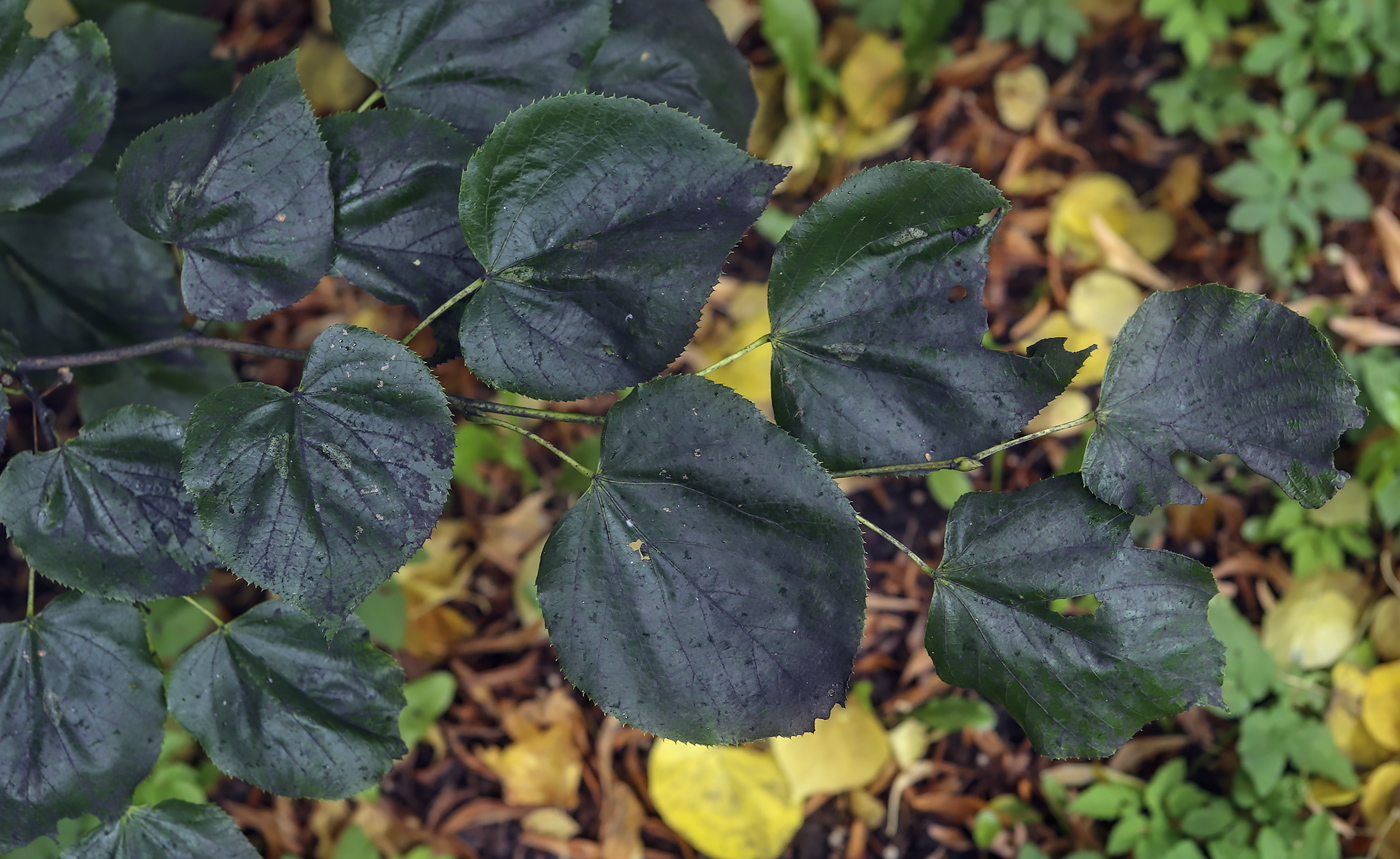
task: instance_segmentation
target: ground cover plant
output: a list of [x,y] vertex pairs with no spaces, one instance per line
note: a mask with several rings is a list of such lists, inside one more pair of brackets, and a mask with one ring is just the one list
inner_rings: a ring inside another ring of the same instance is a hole
[[[42,74],[69,50],[34,132],[17,131],[6,164],[17,190],[0,227],[7,254],[5,383],[36,411],[43,449],[15,454],[0,477],[0,519],[33,570],[78,591],[7,627],[10,685],[4,847],[56,833],[59,818],[94,812],[105,826],[72,849],[75,856],[141,855],[157,844],[225,852],[240,836],[222,813],[175,802],[130,810],[131,793],[157,760],[168,710],[224,771],[277,794],[340,799],[373,784],[401,753],[402,676],[350,612],[414,554],[442,512],[456,441],[448,412],[538,438],[506,417],[602,423],[598,466],[564,457],[590,487],[557,527],[540,558],[539,601],[566,675],[612,716],[662,736],[708,744],[801,733],[844,698],[864,614],[865,566],[857,517],[831,477],[971,470],[1021,440],[1010,438],[1070,382],[1086,355],[1045,339],[1021,357],[983,347],[985,252],[1009,205],[992,185],[957,167],[908,161],[862,171],[797,219],[777,247],[770,292],[772,367],[776,427],[731,391],[697,376],[660,376],[688,341],[715,275],[782,175],[678,111],[600,95],[547,96],[558,88],[626,92],[635,79],[591,77],[608,42],[606,4],[583,4],[554,30],[579,39],[559,46],[559,68],[528,63],[512,85],[484,92],[470,113],[440,91],[445,66],[465,88],[479,59],[432,56],[413,27],[385,28],[398,9],[343,3],[337,27],[348,53],[380,86],[368,109],[314,121],[287,59],[256,68],[229,98],[134,135],[113,175],[100,167],[104,128],[123,110],[117,54],[90,23],[49,43],[29,39],[15,2],[7,4],[10,75]],[[941,566],[918,562],[937,582],[926,644],[943,677],[999,701],[1051,756],[1105,755],[1148,720],[1218,698],[1222,655],[1204,615],[1214,584],[1198,562],[1129,543],[1129,514],[1199,499],[1170,462],[1173,451],[1235,452],[1305,506],[1321,506],[1345,479],[1330,460],[1339,433],[1362,422],[1353,384],[1310,323],[1265,299],[1209,285],[1151,297],[1117,335],[1098,408],[1082,471],[1012,495],[969,493],[954,504]],[[497,387],[553,402],[632,388],[604,417],[450,397],[405,344],[353,326],[331,326],[303,356],[213,336],[218,324],[254,319],[297,301],[330,269],[415,310],[476,375]],[[118,404],[59,445],[40,393],[68,370],[195,346],[305,360],[291,391],[251,382],[197,396],[188,421],[148,404]],[[224,624],[178,659],[163,690],[136,604],[197,592],[215,565],[280,595]],[[75,275],[45,264],[76,233],[113,236],[124,271],[106,259]],[[1093,613],[1065,616],[1052,602],[1094,596]],[[184,330],[176,294],[198,322]]]

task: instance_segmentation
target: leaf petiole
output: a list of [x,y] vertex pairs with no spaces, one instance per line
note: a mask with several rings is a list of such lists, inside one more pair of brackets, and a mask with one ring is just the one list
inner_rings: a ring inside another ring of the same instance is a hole
[[480,288],[485,283],[485,278],[479,278],[462,290],[432,312],[424,319],[406,336],[399,341],[404,345],[408,345],[416,336],[450,308]]
[[752,351],[770,342],[771,332],[764,334],[738,351],[694,373],[694,375],[705,376],[743,357]]
[[383,90],[377,89],[362,102],[356,110],[357,113],[362,113],[369,109],[376,103],[384,98]]
[[954,469],[969,472],[981,467],[982,461],[1014,446],[1066,429],[1084,424],[1094,419],[1095,414],[1091,412],[1076,419],[1004,442],[967,457],[957,457],[953,459],[879,466],[832,473],[833,478],[868,476],[908,476],[942,470]]
[[225,623],[191,596],[186,595],[182,598],[192,605],[212,621],[220,628],[224,627]]
[[522,427],[479,413],[465,415],[471,421],[505,428],[532,440],[549,450],[565,462],[590,479],[596,475],[594,471],[581,464],[557,447],[540,436]]
[[555,420],[567,422],[594,425],[602,425],[605,419],[601,416],[509,405],[505,404],[448,395],[449,402],[466,416],[486,412],[542,420]]
[[935,573],[934,569],[898,539],[859,514],[855,514],[858,522],[890,543],[912,560],[924,572],[932,577]]
[[185,333],[154,341],[92,352],[21,358],[15,366],[17,372],[55,370],[67,367],[94,366],[134,358],[147,356],[186,347],[211,348],[223,351],[296,361],[304,361],[307,352],[256,343],[200,336],[192,333]]

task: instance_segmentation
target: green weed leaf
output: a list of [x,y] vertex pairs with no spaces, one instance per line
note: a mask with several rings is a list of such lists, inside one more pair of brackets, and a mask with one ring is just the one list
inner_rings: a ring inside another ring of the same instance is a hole
[[61,187],[91,162],[112,122],[117,91],[108,44],[96,25],[91,22],[56,31],[43,41],[28,35],[30,25],[23,14],[28,4],[22,0],[0,0],[0,212],[29,206]]
[[180,420],[147,406],[127,406],[84,426],[78,438],[44,453],[20,452],[0,475],[0,520],[36,572],[70,587],[112,599],[147,600],[193,593],[200,589],[216,559],[204,540],[192,500],[180,483],[180,460],[185,431]]
[[538,580],[540,604],[564,674],[604,710],[643,730],[692,743],[734,743],[805,732],[842,700],[861,633],[865,579],[861,537],[848,502],[810,454],[731,390],[695,376],[678,376],[643,385],[609,411],[603,434],[601,465],[590,489],[562,518],[544,548]]
[[148,774],[159,756],[166,713],[162,693],[162,677],[148,648],[140,613],[133,607],[71,593],[58,596],[36,618],[0,625],[0,705],[6,716],[6,729],[0,732],[0,850],[15,849],[40,836],[55,836],[59,820],[90,813],[109,821],[126,809],[134,787]]
[[116,206],[123,220],[144,235],[176,245],[185,252],[181,283],[186,308],[203,319],[250,320],[287,306],[307,295],[332,265],[333,199],[328,174],[329,156],[295,74],[295,55],[253,69],[233,94],[202,113],[171,120],[140,135],[125,152],[117,172]]
[[210,544],[235,574],[279,594],[318,619],[333,632],[339,620],[411,557],[441,515],[448,486],[453,445],[452,425],[442,390],[418,357],[399,344],[367,329],[336,325],[319,336],[310,350],[300,386],[292,393],[260,383],[243,383],[208,396],[195,408],[185,449],[183,479],[194,495]]
[[741,148],[746,146],[750,127],[758,105],[745,58],[730,45],[717,19],[702,0],[682,0],[669,4],[662,15],[650,0],[614,0],[611,13],[611,30],[593,62],[588,89],[602,94],[633,97],[655,105],[663,103],[694,116]]
[[431,0],[406,4],[396,0],[340,0],[332,7],[333,28],[351,61],[378,84],[391,105],[415,108],[452,123],[473,142],[482,141],[509,112],[538,98],[584,88],[587,68],[607,35],[610,0],[518,0],[509,4],[490,0]]
[[1276,481],[1288,495],[1308,507],[1320,507],[1348,478],[1333,466],[1332,453],[1343,430],[1361,426],[1366,414],[1355,402],[1358,391],[1321,335],[1307,320],[1269,300],[1214,284],[1151,295],[1121,329],[1108,362],[1097,416],[1097,430],[1087,446],[1083,468],[1085,484],[1101,499],[1140,515],[1168,503],[1198,504],[1205,498],[1177,474],[1171,462],[1171,453],[1181,449],[1208,458],[1227,452],[1239,455],[1252,469]]
[[331,181],[336,201],[335,270],[386,303],[409,305],[422,319],[484,272],[469,250],[459,224],[457,204],[461,175],[475,148],[446,123],[415,111],[397,109],[333,115],[319,121],[331,154]]
[[1028,359],[982,347],[988,317],[982,301],[987,246],[1006,203],[994,187],[967,170],[938,163],[902,162],[863,171],[817,202],[793,226],[778,245],[770,277],[769,308],[773,333],[773,393],[776,422],[808,445],[833,470],[967,455],[1012,436],[1068,384],[1087,353],[1068,354],[1058,340],[1036,345]]
[[345,620],[340,633],[328,643],[316,621],[280,600],[263,602],[191,648],[172,671],[169,691],[170,711],[199,742],[219,769],[268,791],[291,797],[342,799],[373,785],[406,751],[398,727],[398,713],[404,706],[403,673],[392,657],[373,646],[366,627],[354,615]]
[[259,855],[226,812],[213,804],[195,804],[171,798],[154,806],[136,806],[117,821],[91,833],[64,853],[61,859],[150,859],[154,857],[225,857],[229,859],[256,859]]
[[[943,680],[970,688],[1001,704],[1024,728],[1039,752],[1052,757],[1100,757],[1117,749],[1144,723],[1200,703],[1218,703],[1224,655],[1206,620],[1207,601],[1217,591],[1209,572],[1197,562],[1171,553],[1134,548],[1128,533],[1131,517],[1091,496],[1073,475],[1041,481],[1014,495],[975,492],[959,499],[948,520],[944,560],[937,571],[925,642]],[[1091,616],[1066,617],[1049,609],[1048,601],[1092,593],[1101,603]]]
[[476,152],[462,180],[460,215],[469,246],[486,267],[488,280],[466,307],[460,329],[461,348],[470,369],[489,384],[543,399],[567,400],[632,386],[655,376],[679,355],[695,332],[701,309],[731,248],[757,218],[784,169],[757,161],[683,113],[634,100],[575,95],[541,101],[513,113]]

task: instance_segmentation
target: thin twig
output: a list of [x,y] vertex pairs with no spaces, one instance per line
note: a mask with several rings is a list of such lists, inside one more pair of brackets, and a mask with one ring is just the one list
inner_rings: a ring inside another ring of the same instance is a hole
[[32,407],[36,434],[41,435],[47,449],[52,450],[58,446],[57,439],[53,427],[55,415],[35,389],[24,370],[17,369],[16,372],[24,392]]
[[601,416],[516,406],[448,395],[449,403],[465,415],[475,414],[485,412],[532,419],[551,420],[593,425],[602,425],[606,419]]
[[183,598],[216,624],[217,627],[222,627],[225,625],[223,621],[207,609],[191,596],[186,595]]
[[67,367],[93,366],[157,354],[185,347],[209,348],[229,352],[296,361],[305,361],[307,352],[255,343],[202,336],[197,334],[185,333],[149,342],[83,353],[21,358],[15,366],[16,372],[55,370]]
[[471,421],[500,427],[514,432],[532,440],[549,450],[562,460],[570,465],[586,477],[590,478],[594,477],[595,472],[581,464],[557,447],[535,433],[511,423],[479,413],[467,416]]
[[1012,447],[1037,439],[1050,434],[1087,423],[1095,418],[1092,412],[1076,419],[1010,440],[986,449],[968,457],[957,457],[952,459],[871,467],[832,473],[833,478],[868,476],[904,476],[920,474],[941,470],[955,469],[966,472],[973,471],[981,467],[983,460]]
[[406,336],[399,341],[404,345],[408,345],[416,336],[450,308],[480,288],[485,282],[485,278],[478,278],[433,311],[425,318]]
[[743,357],[752,351],[770,342],[772,332],[764,334],[751,343],[734,353],[694,373],[694,375],[705,376]]

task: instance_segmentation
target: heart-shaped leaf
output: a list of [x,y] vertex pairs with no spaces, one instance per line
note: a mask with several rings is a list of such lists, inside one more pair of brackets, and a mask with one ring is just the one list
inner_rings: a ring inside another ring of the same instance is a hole
[[329,156],[295,74],[295,55],[253,69],[233,94],[202,113],[172,120],[141,134],[126,151],[117,172],[116,204],[121,217],[141,234],[177,245],[184,253],[181,283],[186,307],[200,318],[235,320],[254,319],[291,304],[308,294],[332,264],[334,201],[329,180]]
[[1097,428],[1086,449],[1083,466],[1084,482],[1101,499],[1142,516],[1161,504],[1200,504],[1205,497],[1174,470],[1170,454],[1181,449],[1208,458],[1224,453],[1236,453],[1251,468],[1277,482],[1288,495],[1308,507],[1320,507],[1342,486],[1348,476],[1335,468],[1332,457],[1342,431],[1362,425],[1366,412],[1356,404],[1357,388],[1318,331],[1305,318],[1267,299],[1214,284],[1151,295],[1120,330],[1109,358],[1096,419]]
[[174,264],[165,246],[141,236],[121,221],[112,207],[115,179],[94,167],[40,203],[15,213],[0,213],[0,307],[4,308],[3,325],[14,333],[27,354],[37,355],[94,350],[173,334],[181,318]]
[[862,171],[810,207],[779,242],[770,276],[769,299],[773,349],[772,391],[777,422],[809,446],[827,467],[836,470],[966,456],[1011,437],[1067,385],[1088,353],[1067,353],[1058,339],[1039,344],[1025,358],[983,347],[988,320],[982,301],[987,246],[1007,204],[992,185],[966,169],[933,162],[901,162]]
[[150,859],[154,857],[185,857],[216,856],[228,859],[256,859],[260,855],[245,838],[232,818],[215,804],[197,804],[171,799],[154,806],[134,807],[117,821],[93,832],[64,852],[63,859]]
[[648,382],[609,411],[603,431],[601,464],[589,490],[562,518],[544,548],[538,580],[540,606],[565,675],[600,706],[623,721],[664,737],[698,743],[740,743],[768,736],[804,733],[843,699],[861,633],[866,585],[862,538],[847,500],[810,454],[732,390],[692,375]]
[[404,708],[403,673],[392,657],[373,646],[362,622],[352,614],[329,644],[314,619],[275,599],[259,605],[196,644],[173,668],[169,691],[170,711],[198,741],[219,769],[270,792],[293,797],[343,799],[373,785],[407,751],[400,737],[397,714]]
[[109,598],[142,601],[194,593],[202,587],[209,567],[218,563],[202,536],[193,501],[180,482],[181,451],[185,432],[180,420],[147,406],[127,406],[84,426],[78,438],[45,453],[20,452],[0,474],[0,521],[36,571],[67,586]]
[[[958,500],[947,523],[944,560],[936,572],[925,643],[944,681],[973,689],[1001,705],[1022,725],[1040,753],[1053,757],[1100,757],[1120,747],[1142,724],[1204,702],[1219,706],[1224,653],[1207,620],[1207,603],[1217,590],[1209,572],[1199,563],[1173,553],[1135,548],[1129,536],[1130,516],[1094,498],[1074,475],[1041,481],[1016,494],[970,493]],[[1052,600],[1093,595],[1100,603],[1090,616],[1064,616],[1049,605]]]
[[91,162],[112,122],[116,97],[116,83],[107,42],[95,24],[89,22],[55,32],[43,40],[28,36],[30,25],[23,15],[28,4],[23,0],[0,0],[0,211],[31,205],[66,183]]
[[653,104],[666,104],[694,116],[740,147],[744,147],[758,105],[745,58],[729,42],[716,16],[702,0],[675,0],[661,15],[650,0],[614,0],[611,13],[611,30],[592,64],[588,89],[602,94],[633,97]]
[[341,0],[332,7],[332,26],[352,63],[377,83],[391,105],[416,108],[453,124],[473,142],[481,141],[512,109],[550,95],[584,88],[586,69],[607,34],[610,0],[455,0],[404,3],[399,0]]
[[59,595],[35,618],[0,625],[0,712],[6,713],[6,729],[0,732],[0,850],[16,849],[38,837],[56,835],[58,820],[90,813],[109,821],[126,809],[135,786],[149,774],[159,755],[166,715],[162,692],[162,676],[149,650],[141,614],[133,607],[72,593]]
[[335,270],[386,303],[409,305],[423,318],[484,273],[466,245],[457,211],[461,175],[474,148],[448,124],[409,109],[337,114],[319,121],[331,154],[331,180],[336,199]]
[[482,144],[463,176],[460,214],[469,247],[487,269],[486,282],[466,307],[460,329],[461,348],[470,369],[489,384],[543,399],[567,400],[631,386],[655,376],[677,357],[695,332],[701,310],[731,248],[760,213],[784,169],[757,161],[683,113],[633,100],[576,95],[542,101],[515,112]]
[[209,395],[195,409],[185,447],[183,479],[194,495],[210,544],[235,574],[279,594],[320,620],[330,629],[405,562],[424,541],[441,514],[450,478],[454,436],[443,390],[419,358],[398,343],[369,330],[337,324],[319,336],[309,352],[300,386],[290,393],[261,383],[244,383]]

